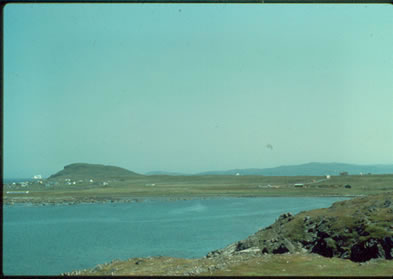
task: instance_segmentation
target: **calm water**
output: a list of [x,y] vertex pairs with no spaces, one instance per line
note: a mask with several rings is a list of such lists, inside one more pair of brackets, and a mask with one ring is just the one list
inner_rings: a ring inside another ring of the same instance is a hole
[[114,259],[126,259],[132,257],[143,257],[160,255],[191,258],[204,256],[211,250],[218,249],[244,238],[260,229],[273,223],[280,214],[288,211],[294,213],[315,208],[328,207],[334,202],[345,198],[222,198],[216,199],[177,201],[152,200],[139,203],[109,204],[87,204],[83,205],[34,207],[30,206],[4,206],[3,249],[3,272],[7,275],[53,275],[77,269],[91,268],[98,264],[108,262]]

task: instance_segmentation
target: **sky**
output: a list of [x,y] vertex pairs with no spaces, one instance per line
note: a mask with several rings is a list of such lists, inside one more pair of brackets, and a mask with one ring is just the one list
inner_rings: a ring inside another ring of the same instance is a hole
[[80,162],[120,166],[139,173],[158,170],[191,173],[239,168],[262,168],[313,162],[336,162],[360,164],[393,164],[393,154],[393,9],[393,5],[241,4],[7,4],[4,10],[4,100],[3,114],[4,152],[3,164],[4,178],[24,178],[39,174],[46,177],[61,170],[65,165]]

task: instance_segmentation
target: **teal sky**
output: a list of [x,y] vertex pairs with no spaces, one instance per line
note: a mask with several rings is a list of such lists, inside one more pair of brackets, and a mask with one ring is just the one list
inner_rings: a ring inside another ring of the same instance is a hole
[[4,178],[30,177],[35,174],[50,175],[71,163],[80,162],[117,165],[140,173],[155,170],[193,172],[239,168],[260,168],[311,162],[338,162],[362,164],[393,164],[393,16],[393,5],[331,5],[133,4],[8,4],[4,10]]

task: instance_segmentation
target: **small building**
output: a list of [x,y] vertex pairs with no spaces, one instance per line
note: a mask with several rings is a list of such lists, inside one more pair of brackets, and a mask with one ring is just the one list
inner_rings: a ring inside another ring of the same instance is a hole
[[300,183],[296,183],[295,185],[294,183],[294,187],[295,187],[299,188],[304,187],[304,184]]
[[326,175],[326,179],[330,179],[332,177],[330,175]]

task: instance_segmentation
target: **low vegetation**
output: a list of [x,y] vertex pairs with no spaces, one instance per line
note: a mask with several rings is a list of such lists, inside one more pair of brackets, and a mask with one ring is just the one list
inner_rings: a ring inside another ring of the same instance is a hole
[[110,263],[99,265],[93,269],[89,270],[83,270],[67,273],[64,275],[92,275],[97,276],[112,275],[135,276],[185,276],[189,275],[206,276],[313,276],[391,276],[393,266],[392,261],[384,260],[375,260],[360,264],[347,260],[335,258],[330,259],[314,254],[299,253],[295,254],[265,255],[257,255],[250,257],[244,257],[237,256],[221,260],[204,258],[200,259],[188,259],[165,257],[135,258],[124,261],[120,261],[116,260]]

